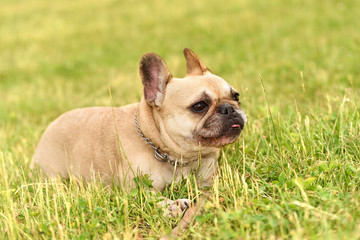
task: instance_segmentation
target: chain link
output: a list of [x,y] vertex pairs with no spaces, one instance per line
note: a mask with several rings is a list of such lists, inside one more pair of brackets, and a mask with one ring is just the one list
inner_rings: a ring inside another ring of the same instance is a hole
[[137,116],[135,113],[134,118],[135,126],[140,135],[149,146],[151,146],[154,150],[154,156],[158,161],[162,162],[166,162],[174,166],[179,167],[183,167],[187,166],[196,161],[192,161],[185,163],[181,163],[176,160],[172,160],[168,154],[161,151],[160,147],[156,146],[152,141],[151,139],[146,137],[142,131],[141,132],[140,126],[137,120]]

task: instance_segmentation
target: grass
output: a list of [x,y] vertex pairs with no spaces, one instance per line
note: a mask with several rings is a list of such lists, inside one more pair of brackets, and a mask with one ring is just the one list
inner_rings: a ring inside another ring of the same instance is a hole
[[[50,121],[65,111],[79,107],[98,105],[110,106],[109,86],[116,106],[139,101],[142,92],[137,63],[143,53],[153,51],[163,56],[174,76],[184,76],[185,64],[181,52],[184,47],[191,47],[213,71],[224,78],[240,91],[243,105],[249,119],[246,129],[237,143],[223,149],[220,159],[220,169],[212,187],[212,198],[182,238],[189,239],[360,239],[360,115],[359,106],[360,80],[360,31],[360,4],[356,1],[313,1],[309,0],[269,1],[195,1],[186,0],[179,2],[157,0],[140,3],[133,1],[85,1],[5,0],[0,3],[0,170],[0,239],[121,239],[144,238],[155,239],[172,229],[178,220],[164,217],[155,204],[159,196],[147,190],[149,182],[142,178],[138,179],[138,187],[128,194],[115,186],[110,188],[97,181],[87,185],[72,179],[65,181],[50,181],[29,170],[30,160],[40,136]],[[171,186],[162,194],[171,198],[188,197],[193,198],[200,191],[190,178]]]

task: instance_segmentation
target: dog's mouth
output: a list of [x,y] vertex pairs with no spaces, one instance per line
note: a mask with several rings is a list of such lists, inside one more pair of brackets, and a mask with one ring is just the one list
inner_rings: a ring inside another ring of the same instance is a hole
[[200,137],[198,141],[202,146],[217,147],[222,147],[229,144],[233,143],[237,140],[238,136],[234,137],[228,136],[222,136],[220,137],[208,138]]
[[241,114],[236,112],[229,115],[223,114],[215,114],[209,118],[205,122],[196,132],[197,140],[202,146],[217,147],[222,147],[228,144],[230,144],[236,141],[240,135],[246,123],[246,119],[244,114]]
[[240,135],[242,130],[244,126],[240,124],[236,123],[233,124],[232,124],[228,127],[223,129],[222,133],[214,136],[204,136],[198,135],[198,141],[202,146],[221,147],[232,143],[236,141]]

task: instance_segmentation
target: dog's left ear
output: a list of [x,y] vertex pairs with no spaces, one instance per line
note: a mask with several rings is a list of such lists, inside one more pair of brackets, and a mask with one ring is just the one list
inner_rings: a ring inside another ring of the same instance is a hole
[[163,102],[165,94],[165,89],[167,84],[172,77],[171,73],[169,72],[165,62],[160,56],[154,53],[147,53],[142,56],[140,63],[140,74],[142,79],[144,95],[146,101],[149,105],[157,107],[161,106]]
[[188,48],[184,48],[183,52],[186,60],[187,66],[187,74],[190,75],[203,75],[209,72],[211,72],[210,71],[194,52]]

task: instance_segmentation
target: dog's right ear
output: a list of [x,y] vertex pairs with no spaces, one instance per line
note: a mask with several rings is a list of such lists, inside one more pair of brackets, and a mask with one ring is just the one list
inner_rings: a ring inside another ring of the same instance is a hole
[[159,107],[162,105],[165,95],[165,89],[167,84],[172,77],[171,73],[169,72],[165,62],[160,56],[154,53],[147,53],[142,56],[140,63],[140,75],[142,79],[144,95],[145,99],[148,104],[152,106]]

